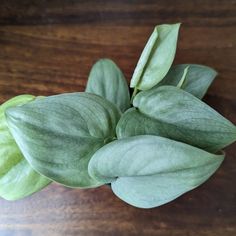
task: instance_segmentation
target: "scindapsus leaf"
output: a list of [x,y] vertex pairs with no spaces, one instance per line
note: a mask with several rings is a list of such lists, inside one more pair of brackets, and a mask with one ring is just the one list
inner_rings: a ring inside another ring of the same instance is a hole
[[89,164],[89,172],[91,176],[101,182],[110,183],[113,191],[117,196],[126,202],[134,206],[142,208],[149,208],[156,207],[171,201],[188,191],[192,190],[207,180],[218,168],[224,159],[224,155],[215,155],[189,145],[164,138],[150,135],[140,135],[115,141],[103,147],[94,154]]
[[121,118],[118,123],[116,129],[117,137],[118,139],[139,135],[153,135],[165,137],[171,137],[172,132],[174,136],[176,131],[174,127],[170,128],[170,125],[159,121],[148,116],[142,113],[137,109],[133,107],[133,108],[128,109],[121,117]]
[[[171,131],[167,131],[167,137],[193,145],[211,152],[215,152],[227,146],[236,140],[236,127],[229,121],[213,109],[203,102],[189,93],[184,91],[181,89],[171,86],[160,86],[147,91],[143,91],[136,95],[133,101],[133,105],[143,114],[156,120],[160,123],[165,123],[165,130],[172,129]],[[134,122],[134,124],[128,124],[133,126],[138,124]]]
[[87,93],[71,93],[52,96],[40,100],[36,100],[28,104],[19,107],[8,109],[6,113],[9,127],[17,143],[25,157],[35,170],[53,180],[64,185],[72,187],[95,187],[101,184],[89,176],[87,168],[91,156],[101,147],[106,143],[112,140],[115,135],[115,128],[120,116],[120,112],[116,106],[98,95]]
[[44,177],[36,172],[28,163],[25,159],[17,145],[9,130],[4,113],[7,108],[19,106],[33,101],[36,97],[29,95],[20,95],[9,100],[0,106],[0,196],[8,200],[16,200],[20,199],[40,190],[51,182],[49,179]]
[[170,25],[163,24],[163,25],[156,26],[145,47],[138,62],[133,75],[131,81],[130,87],[135,87],[140,90],[148,90],[154,86],[162,80],[169,70],[174,59],[176,48],[178,35],[180,24],[176,24]]
[[105,98],[116,105],[123,112],[130,107],[130,96],[128,87],[127,82],[122,72],[118,67],[112,60],[108,59],[101,59],[95,63],[91,70],[87,84],[86,88],[86,92],[94,93],[101,96]]
[[182,89],[192,94],[200,99],[204,98],[203,97],[206,93],[209,87],[217,75],[217,72],[213,69],[209,67],[201,65],[193,64],[183,64],[179,65],[176,65],[171,67],[171,68],[167,74],[161,82],[157,85],[156,86],[170,85],[177,86],[184,72],[185,68],[189,67],[188,68],[188,69],[185,80],[181,88]]

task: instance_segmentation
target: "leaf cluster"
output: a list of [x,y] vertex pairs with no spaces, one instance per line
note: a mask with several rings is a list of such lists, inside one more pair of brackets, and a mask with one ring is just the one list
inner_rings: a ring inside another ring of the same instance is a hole
[[[68,187],[79,188],[91,188],[100,186],[104,184],[110,184],[113,192],[122,200],[134,206],[142,208],[150,208],[162,205],[197,187],[207,180],[220,166],[224,158],[224,154],[221,150],[236,140],[236,127],[228,120],[201,100],[218,73],[215,70],[204,65],[190,64],[172,65],[175,55],[180,24],[156,26],[147,43],[140,57],[131,80],[129,89],[124,74],[111,59],[101,59],[95,63],[90,72],[85,92],[68,93],[45,97],[36,97],[29,95],[23,95],[12,98],[0,106],[0,196],[8,200],[17,200],[40,190],[53,181]],[[133,90],[132,96],[129,90]]]

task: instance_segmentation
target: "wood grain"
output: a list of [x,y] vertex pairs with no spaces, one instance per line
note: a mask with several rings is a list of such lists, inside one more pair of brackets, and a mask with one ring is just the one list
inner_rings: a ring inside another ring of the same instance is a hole
[[[175,63],[199,63],[214,67],[220,74],[206,96],[205,101],[236,124],[236,96],[235,65],[236,53],[235,49],[236,35],[236,1],[210,0],[189,1],[171,0],[149,1],[64,1],[60,0],[44,1],[32,1],[1,0],[0,10],[0,103],[15,95],[27,93],[37,95],[48,95],[76,91],[83,91],[91,65],[99,58],[106,57],[115,60],[125,73],[126,77],[129,81],[136,63],[147,39],[156,24],[182,22],[178,47]],[[113,195],[110,189],[105,186],[96,189],[86,190],[69,189],[56,184],[52,184],[39,193],[20,201],[10,202],[0,199],[0,236],[35,236],[122,235],[205,236],[231,236],[236,235],[236,190],[235,186],[236,172],[236,144],[226,149],[227,157],[222,166],[212,178],[200,187],[186,194],[175,201],[155,209],[147,210],[137,209],[126,204]]]

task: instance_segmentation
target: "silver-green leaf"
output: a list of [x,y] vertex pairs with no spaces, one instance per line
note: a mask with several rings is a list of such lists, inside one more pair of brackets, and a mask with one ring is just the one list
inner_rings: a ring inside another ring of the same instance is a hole
[[133,75],[131,81],[130,87],[135,87],[140,90],[148,90],[154,86],[162,80],[169,70],[174,59],[175,53],[176,51],[177,41],[180,24],[176,24],[168,25],[164,24],[162,25],[156,26],[145,47],[138,62]]
[[[180,141],[185,142],[191,145],[196,146],[211,152],[215,152],[223,148],[232,143],[236,140],[236,127],[229,121],[213,109],[203,102],[189,93],[184,91],[181,89],[171,86],[160,86],[147,91],[142,91],[134,98],[133,105],[143,114],[153,119],[157,120],[157,125],[155,129],[157,131],[159,126],[162,131],[164,128],[167,137]],[[142,126],[142,123],[133,121],[132,125],[130,121],[124,126],[134,126],[129,130],[136,129],[137,126]],[[164,127],[160,127],[160,123],[164,123]],[[149,132],[143,133],[143,132],[139,134],[149,134]],[[122,133],[118,135],[122,138]],[[136,130],[134,134],[138,134]],[[156,135],[160,135],[158,131]],[[152,123],[151,127],[155,125]]]
[[[168,138],[172,138],[176,136],[178,137],[176,133],[177,133],[174,126],[171,127],[170,125],[152,118],[142,113],[137,109],[133,107],[133,108],[128,109],[121,117],[121,118],[118,123],[116,129],[117,137],[118,139],[139,135],[153,135],[160,136]],[[180,140],[183,141],[188,141],[186,140]]]
[[112,190],[117,196],[126,202],[134,206],[142,208],[149,208],[156,207],[171,201],[188,191],[192,190],[207,180],[218,168],[224,159],[224,155],[215,155],[189,145],[164,138],[150,135],[142,135],[115,141],[103,147],[94,154],[89,164],[89,174],[98,181],[106,183],[111,183]]
[[157,87],[165,85],[170,85],[177,86],[179,82],[180,81],[186,67],[187,68],[188,66],[188,70],[186,75],[185,80],[181,88],[182,89],[192,94],[200,99],[202,99],[206,93],[209,87],[212,83],[217,75],[217,72],[213,69],[209,67],[201,65],[193,64],[182,64],[178,65],[172,66],[168,73],[160,83],[156,85]]
[[88,93],[71,93],[52,96],[40,100],[36,100],[28,104],[19,107],[8,109],[6,113],[9,127],[17,143],[25,157],[35,170],[53,180],[64,185],[72,187],[79,187],[83,188],[100,186],[99,182],[91,178],[88,174],[87,166],[92,155],[101,147],[113,139],[115,135],[115,128],[120,116],[120,112],[117,107],[110,102],[97,95]]
[[7,200],[17,200],[25,197],[31,194],[40,190],[51,182],[49,179],[44,177],[36,172],[28,163],[25,159],[17,145],[8,128],[5,116],[5,110],[11,107],[19,106],[33,101],[36,97],[29,95],[20,95],[9,100],[0,106],[0,196]]
[[130,107],[130,96],[128,87],[127,82],[122,72],[118,67],[112,60],[108,59],[101,59],[95,63],[92,68],[89,77],[86,88],[86,92],[94,93],[101,96],[105,98],[116,105],[123,112]]

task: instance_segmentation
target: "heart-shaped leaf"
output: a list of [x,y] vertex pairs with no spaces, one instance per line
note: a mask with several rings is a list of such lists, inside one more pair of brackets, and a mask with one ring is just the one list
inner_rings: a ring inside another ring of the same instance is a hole
[[9,127],[17,143],[25,157],[36,171],[59,183],[72,187],[94,187],[101,184],[90,177],[87,169],[88,163],[92,155],[102,146],[114,138],[116,125],[120,117],[120,112],[116,106],[98,95],[87,93],[72,93],[47,97],[44,99],[35,101],[17,108],[8,109],[6,113]]
[[123,112],[130,107],[130,96],[128,87],[127,82],[122,72],[118,67],[112,60],[108,59],[101,59],[95,63],[90,73],[86,88],[86,92],[94,93],[103,97],[115,104],[116,104],[119,109]]
[[165,24],[163,25],[156,26],[145,47],[138,62],[133,75],[131,81],[130,87],[135,87],[140,90],[148,90],[154,86],[162,80],[169,70],[174,59],[175,54],[176,50],[177,40],[180,24],[167,25]]
[[186,192],[195,188],[204,182],[215,172],[222,162],[224,157],[223,155],[215,155],[189,145],[164,138],[156,136],[146,135],[142,135],[115,141],[103,147],[94,154],[89,164],[89,174],[98,181],[106,183],[111,183],[112,190],[117,196],[126,202],[134,206],[142,208],[150,208],[162,205],[173,200]]
[[177,86],[182,77],[184,71],[188,66],[188,70],[186,75],[185,80],[181,88],[182,89],[192,94],[200,99],[204,98],[203,97],[206,93],[209,87],[215,78],[217,74],[217,72],[213,69],[209,67],[201,65],[193,64],[180,64],[182,65],[178,65],[172,66],[168,73],[160,83],[156,85],[157,87],[165,85],[170,85]]
[[[144,118],[137,119],[137,114],[132,118],[132,122],[125,118],[126,114],[130,115],[129,113],[125,113],[120,122],[117,129],[119,138],[123,138],[123,132],[125,137],[140,134],[154,134],[161,135],[199,147],[208,151],[215,152],[223,148],[236,140],[236,128],[233,124],[200,100],[187,92],[172,86],[162,86],[160,87],[156,87],[148,91],[143,91],[136,95],[133,102],[134,107],[138,108],[138,111],[152,119],[151,121],[139,122]],[[157,121],[155,125],[153,118]],[[144,129],[139,126],[146,126]]]
[[32,168],[25,159],[22,154],[11,134],[7,125],[6,119],[4,113],[7,108],[13,107],[25,104],[34,100],[36,97],[29,95],[20,95],[9,100],[0,106],[0,196],[8,200],[16,200],[27,196],[42,189],[44,187],[50,183],[49,179],[42,176],[33,170]]

